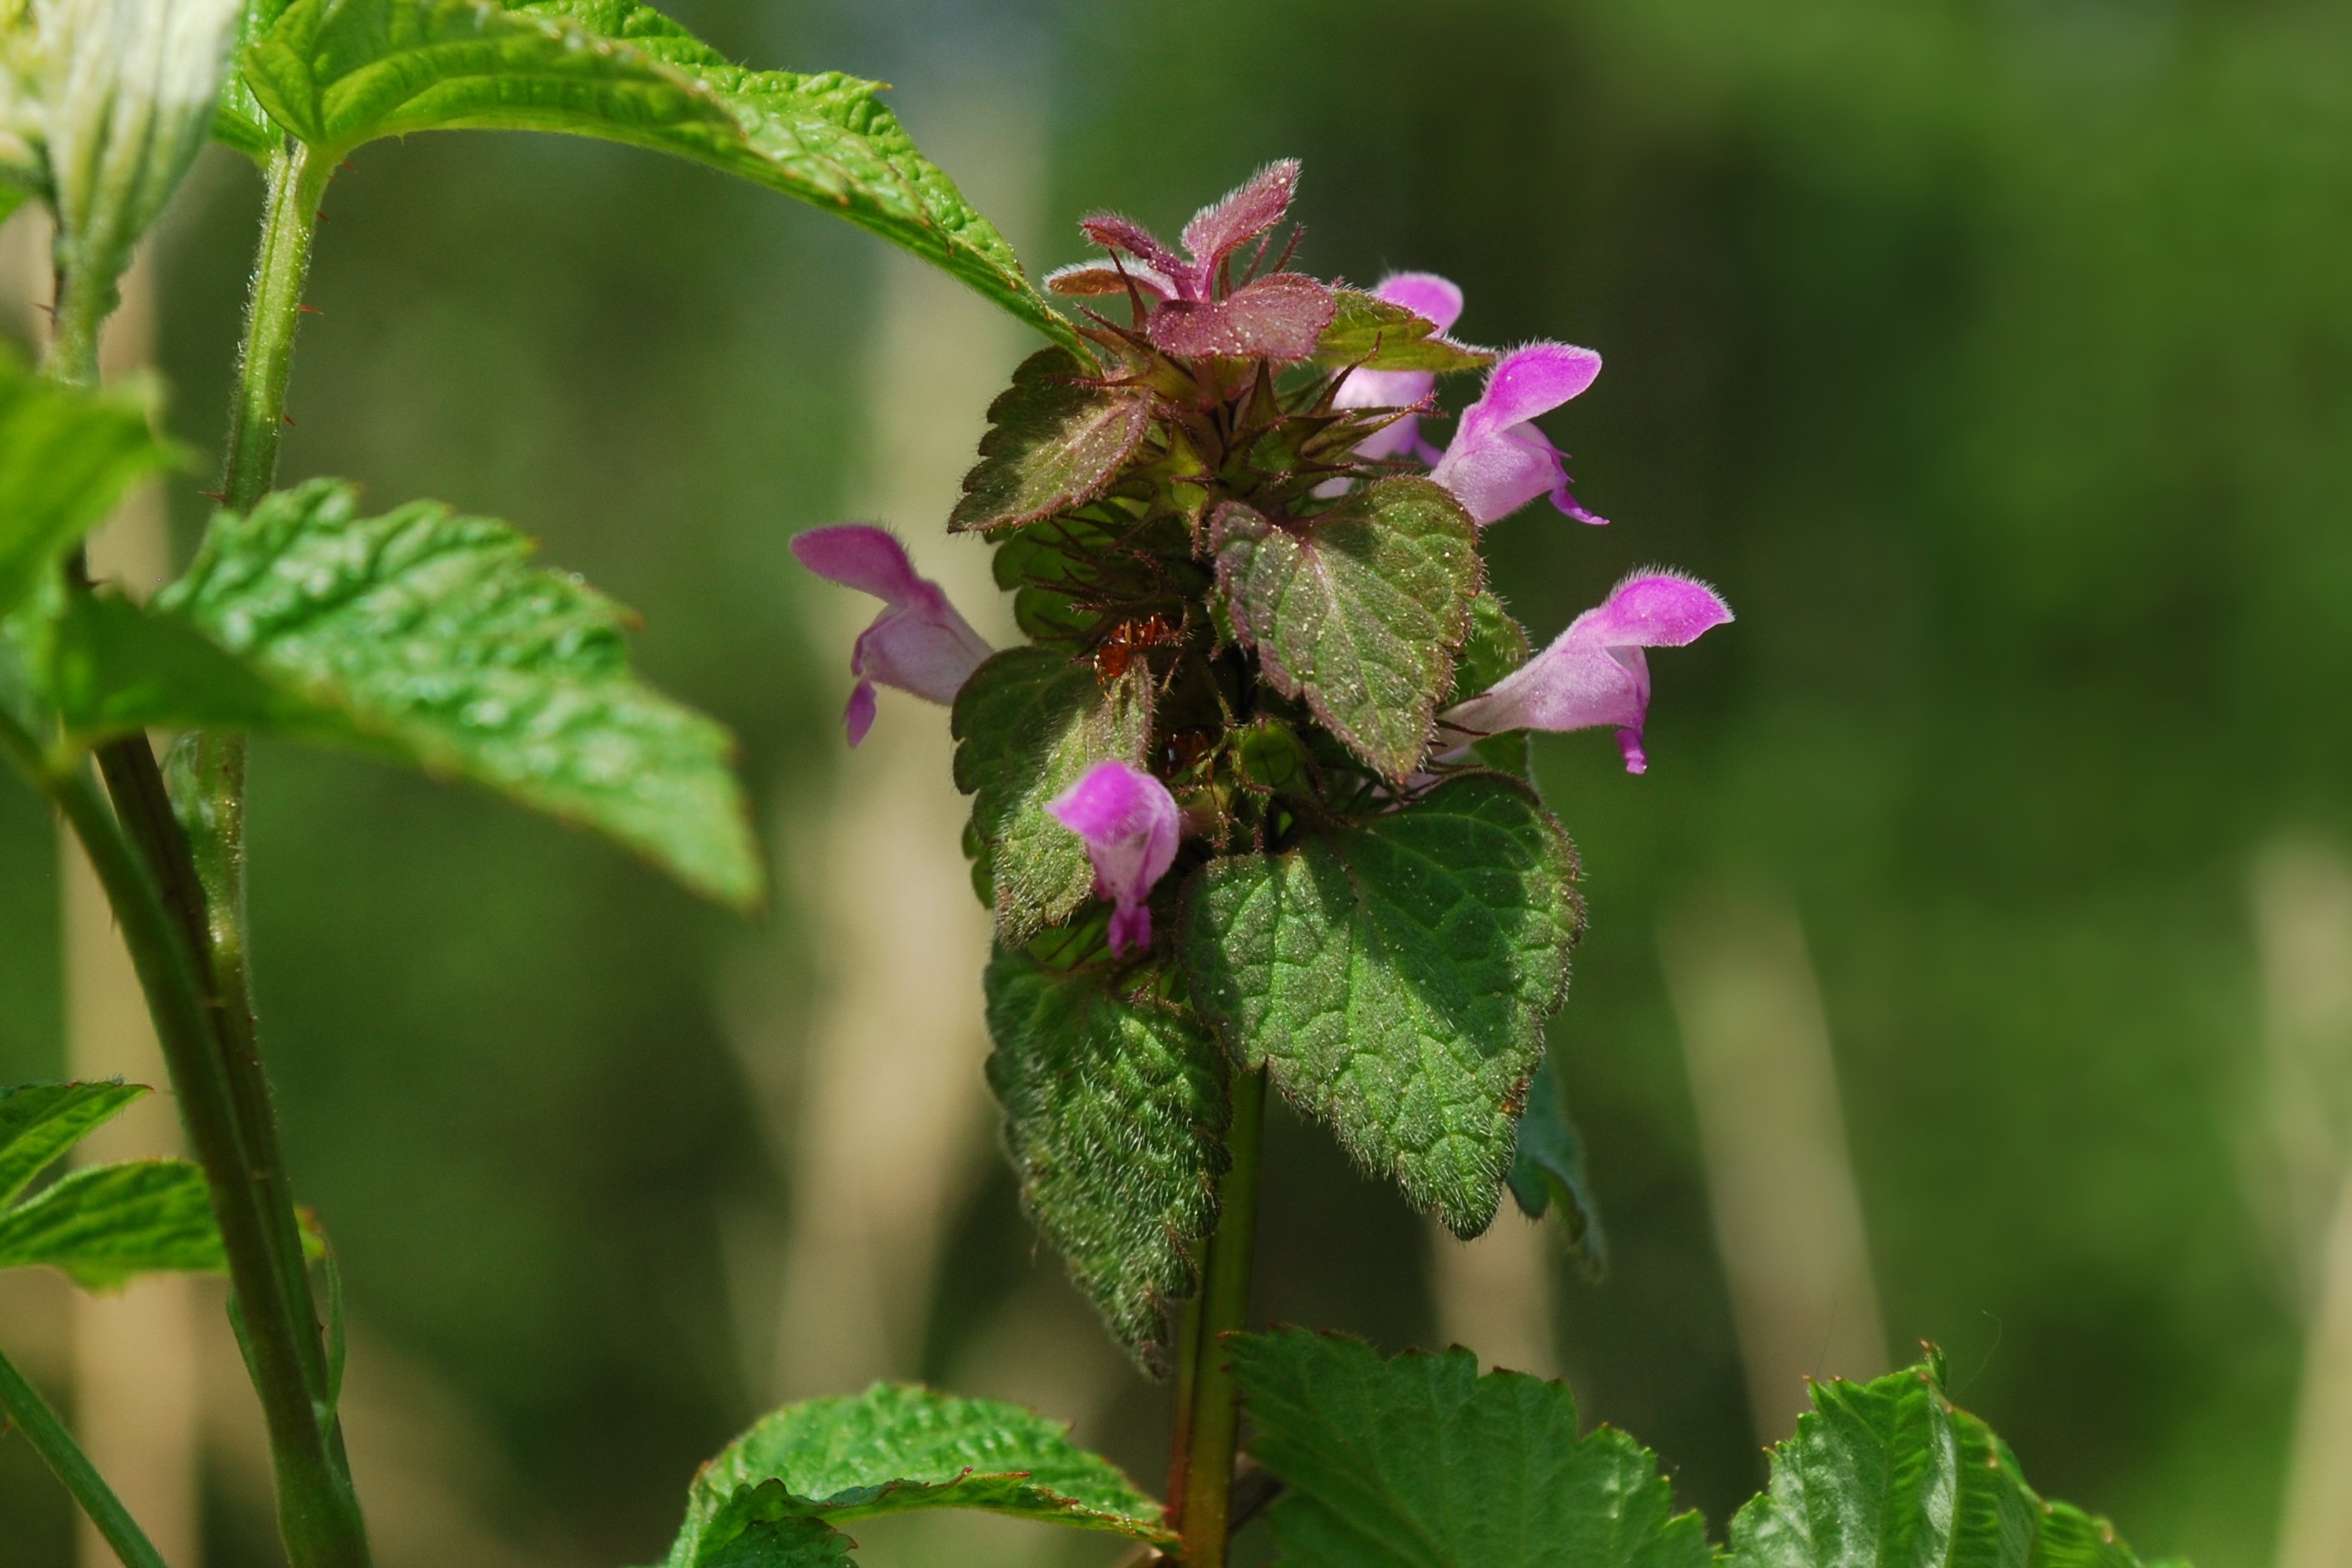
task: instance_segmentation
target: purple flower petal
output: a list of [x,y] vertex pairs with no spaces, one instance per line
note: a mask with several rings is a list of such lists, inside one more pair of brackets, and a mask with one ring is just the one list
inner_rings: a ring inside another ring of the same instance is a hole
[[866,525],[838,525],[803,532],[790,542],[796,559],[819,576],[884,600],[885,608],[855,641],[851,672],[860,678],[844,716],[850,744],[856,747],[871,727],[877,706],[874,685],[878,683],[944,705],[950,703],[967,677],[993,651],[950,604],[938,585],[916,573],[902,544],[885,529]]
[[1461,316],[1465,298],[1459,287],[1441,276],[1424,272],[1401,272],[1386,276],[1371,291],[1377,298],[1403,308],[1433,322],[1441,333],[1449,331]]
[[1324,284],[1300,274],[1283,272],[1262,277],[1219,301],[1171,300],[1154,312],[1147,329],[1153,343],[1166,353],[1185,358],[1227,356],[1296,361],[1310,357],[1335,312],[1335,301]]
[[1171,794],[1158,779],[1121,760],[1099,762],[1046,808],[1051,816],[1083,840],[1096,874],[1097,892],[1115,904],[1108,936],[1114,956],[1123,956],[1150,944],[1151,926],[1147,900],[1152,887],[1172,864],[1181,835],[1181,814]]
[[1589,350],[1556,343],[1536,343],[1508,353],[1495,368],[1479,400],[1465,411],[1448,449],[1433,468],[1431,477],[1452,491],[1480,524],[1496,521],[1547,492],[1562,513],[1591,524],[1606,521],[1580,506],[1570,491],[1563,455],[1530,420],[1580,393],[1591,384],[1601,367],[1600,356]]
[[1282,220],[1293,198],[1301,165],[1296,159],[1272,162],[1219,201],[1200,210],[1185,226],[1181,236],[1204,284],[1214,276],[1218,264],[1230,253]]
[[1580,616],[1549,647],[1487,691],[1443,713],[1440,722],[1459,733],[1479,737],[1519,728],[1562,732],[1598,726],[1616,726],[1628,772],[1642,773],[1648,764],[1641,738],[1652,689],[1644,648],[1687,645],[1706,631],[1734,619],[1727,604],[1709,586],[1677,572],[1654,570],[1630,575],[1601,604]]

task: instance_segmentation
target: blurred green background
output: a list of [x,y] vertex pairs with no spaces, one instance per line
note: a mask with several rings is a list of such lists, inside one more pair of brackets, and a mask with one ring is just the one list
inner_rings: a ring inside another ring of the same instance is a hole
[[[903,120],[1042,270],[1081,256],[1075,216],[1112,204],[1166,229],[1273,155],[1304,158],[1302,267],[1328,277],[1427,267],[1464,284],[1469,339],[1568,338],[1608,358],[1596,389],[1549,421],[1605,530],[1532,510],[1489,533],[1499,586],[1546,636],[1634,565],[1670,561],[1721,586],[1738,624],[1658,659],[1647,778],[1591,734],[1541,746],[1542,780],[1584,854],[1592,930],[1555,1030],[1615,1250],[1603,1283],[1556,1265],[1556,1344],[1587,1415],[1639,1434],[1717,1528],[1764,1472],[1659,935],[1681,911],[1743,900],[1796,912],[1823,1007],[1885,1338],[1946,1345],[1961,1399],[2000,1428],[2042,1489],[2115,1516],[2141,1549],[2221,1568],[2273,1563],[2308,1312],[2310,1227],[2281,1194],[2273,997],[2252,890],[2282,852],[2324,866],[2352,837],[2352,10],[2323,0],[1481,0],[1141,6],[699,0],[678,14],[735,57],[889,78]],[[335,1235],[366,1362],[423,1453],[376,1514],[453,1520],[418,1562],[607,1564],[657,1557],[693,1466],[779,1393],[779,1301],[864,1299],[830,1277],[786,1278],[812,1215],[803,1051],[860,961],[824,923],[828,900],[862,900],[887,940],[898,889],[961,878],[953,827],[885,843],[859,879],[845,822],[945,716],[892,698],[867,748],[838,743],[854,604],[797,573],[787,537],[907,493],[910,450],[966,451],[989,387],[1027,346],[962,297],[816,212],[651,155],[584,141],[464,135],[365,148],[331,191],[294,383],[285,476],[349,475],[383,505],[422,494],[511,519],[646,617],[640,654],[656,678],[735,727],[781,873],[772,911],[751,926],[698,905],[611,851],[489,801],[341,758],[265,747],[254,762],[254,918],[259,993],[298,1186]],[[1073,1390],[1082,1433],[1157,1483],[1163,1396],[1121,1372],[1031,1236],[970,1112],[977,1055],[896,1041],[907,1093],[966,1107],[931,1181],[937,1260],[896,1276],[919,1337],[880,1371]],[[1276,1125],[1258,1295],[1265,1314],[1419,1344],[1441,1333],[1423,1224],[1307,1127]],[[160,251],[161,358],[179,434],[216,451],[258,183],[217,150],[197,171]],[[60,1071],[56,848],[28,790],[0,789],[0,1081]],[[0,1563],[70,1562],[66,1506],[18,1444],[0,1448]],[[248,1454],[207,1440],[207,1563],[272,1561]],[[1110,1562],[1114,1547],[990,1531],[967,1547],[874,1532],[874,1563]],[[975,1012],[981,946],[968,941],[927,973],[938,1009]],[[881,514],[944,570],[941,516]],[[202,514],[193,475],[171,497],[183,547]],[[898,1125],[890,1087],[866,1096],[877,1136]]]

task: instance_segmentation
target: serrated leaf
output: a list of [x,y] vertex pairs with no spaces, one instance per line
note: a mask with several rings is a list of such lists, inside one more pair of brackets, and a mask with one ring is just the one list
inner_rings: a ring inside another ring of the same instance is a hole
[[1650,1452],[1622,1433],[1603,1427],[1580,1440],[1575,1400],[1568,1385],[1504,1370],[1479,1376],[1476,1355],[1464,1349],[1385,1359],[1354,1338],[1285,1330],[1231,1340],[1233,1366],[1256,1431],[1249,1451],[1286,1484],[1269,1516],[1285,1563],[1292,1568],[1707,1568],[1712,1557],[1699,1515],[1673,1512],[1670,1489]]
[[13,1199],[37,1176],[100,1126],[150,1091],[145,1087],[118,1082],[30,1083],[0,1089],[0,1206]]
[[1811,1386],[1812,1410],[1799,1418],[1797,1435],[1773,1449],[1769,1490],[1745,1506],[1732,1521],[1723,1568],[1906,1568],[1927,1563],[1940,1568],[2138,1568],[2139,1561],[2108,1524],[2066,1504],[2046,1503],[2026,1484],[2012,1455],[1980,1420],[1951,1406],[1933,1364],[1900,1371],[1867,1384],[1834,1381]]
[[1197,1290],[1197,1248],[1216,1225],[1216,1179],[1229,1164],[1222,1139],[1228,1115],[1225,1060],[1183,1007],[1164,996],[1166,977],[1158,969],[1053,971],[1022,950],[999,947],[987,973],[987,1016],[995,1048],[988,1062],[988,1080],[1005,1113],[1005,1145],[1021,1179],[1024,1206],[1129,1353],[1155,1375],[1168,1371],[1168,1304]]
[[[248,515],[217,514],[194,564],[142,616],[119,601],[60,623],[54,690],[68,724],[89,737],[140,726],[241,726],[346,745],[475,783],[624,843],[698,890],[741,906],[759,898],[762,877],[724,729],[636,681],[627,666],[624,609],[570,577],[530,567],[531,542],[506,524],[420,501],[364,519],[350,486],[322,480],[268,497]],[[234,658],[235,667],[192,654],[191,632]]]
[[1480,368],[1496,361],[1494,351],[1454,342],[1433,322],[1404,307],[1357,289],[1333,288],[1336,313],[1318,341],[1312,362],[1330,370],[1352,367],[1376,371],[1443,372]]
[[1529,1218],[1538,1219],[1556,1209],[1572,1257],[1590,1277],[1598,1278],[1606,1270],[1607,1243],[1586,1174],[1583,1142],[1569,1115],[1566,1092],[1549,1051],[1528,1087],[1526,1109],[1520,1118],[1509,1184],[1517,1204]]
[[1139,392],[1094,383],[1086,367],[1068,350],[1054,346],[1033,354],[1018,367],[1009,386],[988,409],[989,428],[979,445],[980,460],[962,479],[962,494],[950,516],[953,530],[982,530],[1034,522],[1088,502],[1103,493],[1136,453],[1151,423],[1151,404]]
[[1522,784],[1481,772],[1451,779],[1403,809],[1355,826],[1310,833],[1295,850],[1212,861],[1194,882],[1182,943],[1195,1006],[1238,1062],[1265,1066],[1291,1103],[1328,1124],[1364,1166],[1393,1176],[1413,1201],[1465,1237],[1477,1234],[1492,1219],[1513,1156],[1515,1123],[1543,1049],[1543,1022],[1565,997],[1570,951],[1581,926],[1574,853],[1565,833]]
[[1134,665],[1107,691],[1091,664],[1050,649],[1024,646],[998,653],[979,667],[959,692],[952,712],[956,788],[973,796],[972,821],[978,839],[985,846],[992,877],[999,938],[1015,946],[1073,913],[1092,894],[1093,874],[1082,841],[1046,814],[1045,806],[1096,763],[1115,757],[1141,766],[1149,738],[1151,685],[1147,669]]
[[18,607],[49,567],[108,515],[125,489],[141,478],[172,465],[176,452],[152,434],[142,400],[120,392],[95,393],[69,389],[29,374],[5,349],[0,349],[0,616]]
[[1011,1404],[952,1396],[918,1386],[877,1385],[862,1395],[816,1399],[788,1406],[762,1419],[702,1469],[690,1490],[687,1520],[667,1560],[668,1568],[709,1568],[716,1562],[768,1563],[770,1558],[720,1559],[704,1554],[713,1522],[742,1519],[747,1512],[779,1521],[796,1516],[833,1525],[916,1510],[961,1507],[1162,1542],[1171,1538],[1159,1521],[1160,1510],[1110,1463],[1072,1444],[1066,1427]]
[[0,1269],[40,1265],[55,1267],[85,1288],[106,1289],[142,1273],[159,1271],[223,1271],[226,1263],[202,1173],[194,1166],[179,1160],[150,1160],[100,1166],[71,1173],[0,1216]]
[[1075,351],[1082,347],[1074,329],[1029,283],[1011,246],[913,143],[877,96],[878,84],[839,74],[750,70],[733,64],[653,8],[623,0],[558,0],[508,8],[479,0],[296,0],[243,55],[246,81],[278,123],[332,161],[369,140],[430,130],[499,129],[563,132],[616,141],[689,158],[827,209],[930,261]]
[[1468,634],[1482,574],[1475,523],[1451,494],[1423,477],[1397,476],[1376,481],[1301,525],[1282,527],[1235,503],[1220,509],[1214,522],[1218,581],[1237,637],[1257,653],[1265,679],[1286,695],[1303,696],[1320,722],[1379,772],[1400,783],[1416,772],[1432,735],[1436,706],[1450,686],[1454,653]]

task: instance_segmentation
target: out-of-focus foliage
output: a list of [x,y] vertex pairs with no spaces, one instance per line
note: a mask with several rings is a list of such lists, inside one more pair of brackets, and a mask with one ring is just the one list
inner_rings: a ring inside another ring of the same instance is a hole
[[[1885,5],[1866,0],[1495,0],[1087,7],[699,3],[680,16],[729,56],[890,78],[911,133],[962,175],[926,118],[976,64],[1024,60],[1051,156],[1049,220],[1012,233],[1034,271],[1081,256],[1069,219],[1107,204],[1162,227],[1273,155],[1305,159],[1303,260],[1323,274],[1426,266],[1464,283],[1465,341],[1564,335],[1608,356],[1598,385],[1548,425],[1576,455],[1580,496],[1627,533],[1526,516],[1497,527],[1493,582],[1540,640],[1633,565],[1667,558],[1721,585],[1741,621],[1662,669],[1643,779],[1588,736],[1538,747],[1541,779],[1583,852],[1591,925],[1553,1042],[1613,1249],[1607,1281],[1570,1288],[1560,1327],[1584,1416],[1641,1434],[1715,1528],[1761,1484],[1653,936],[1660,913],[1727,885],[1790,891],[1821,974],[1889,1333],[1950,1347],[1955,1396],[2001,1430],[2039,1487],[2126,1521],[2141,1549],[2221,1568],[2268,1563],[2300,1336],[2238,1176],[2260,1022],[2242,884],[2251,852],[2285,828],[2352,840],[2352,295],[2340,277],[2352,233],[2352,16],[2326,0]],[[775,967],[763,1038],[792,1040],[811,990],[800,905],[757,938],[602,848],[488,802],[341,760],[264,747],[253,769],[257,970],[296,1175],[334,1228],[354,1316],[466,1398],[509,1465],[514,1513],[593,1562],[655,1559],[693,1465],[765,1403],[740,1366],[724,1238],[741,1218],[782,1211],[728,1039],[747,954]],[[757,191],[579,141],[444,137],[365,147],[331,188],[294,391],[286,475],[352,474],[381,501],[437,494],[545,537],[549,553],[643,609],[650,677],[735,727],[786,856],[831,790],[869,787],[836,745],[840,655],[782,547],[790,530],[844,516],[877,447],[854,399],[874,341],[876,242]],[[1268,1317],[1354,1328],[1390,1351],[1429,1338],[1421,1222],[1279,1114],[1268,1159],[1261,1304]],[[238,159],[215,154],[165,254],[164,350],[179,436],[213,442],[257,198]],[[57,1077],[53,851],[30,796],[0,789],[0,1079]],[[1041,1272],[1009,1174],[989,1174],[961,1218],[926,1370],[936,1374]],[[66,1560],[61,1504],[12,1467],[0,1502],[44,1564]],[[1150,1475],[1163,1412],[1139,1382],[1108,1450]]]

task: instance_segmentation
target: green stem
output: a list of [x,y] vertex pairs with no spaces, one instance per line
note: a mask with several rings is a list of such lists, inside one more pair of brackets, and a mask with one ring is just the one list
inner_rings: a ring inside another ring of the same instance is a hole
[[286,410],[286,397],[317,215],[332,164],[298,143],[273,154],[267,170],[268,192],[259,247],[250,287],[245,336],[232,404],[223,485],[224,505],[236,511],[248,510],[274,483]]
[[50,338],[41,359],[42,374],[63,384],[82,388],[96,387],[100,379],[100,340],[103,322],[120,300],[114,283],[96,284],[87,275],[60,273],[57,277]]
[[1264,1068],[1240,1073],[1234,1081],[1228,1145],[1233,1164],[1219,1184],[1219,1226],[1211,1239],[1202,1293],[1190,1420],[1178,1516],[1184,1568],[1225,1568],[1238,1420],[1238,1395],[1223,1337],[1247,1327],[1255,1239],[1265,1084]]
[[149,1005],[193,1152],[207,1180],[238,1306],[244,1314],[248,1360],[277,1463],[280,1529],[297,1568],[366,1568],[368,1554],[355,1497],[331,1431],[331,1411],[314,1396],[298,1348],[302,1335],[292,1303],[281,1291],[268,1218],[249,1175],[250,1161],[194,955],[86,767],[56,765],[14,720],[0,717],[0,748],[47,790],[80,841],[112,909]]
[[[261,1061],[247,960],[245,867],[246,738],[243,735],[206,732],[195,737],[191,808],[205,828],[203,852],[177,862],[198,885],[197,907],[203,912],[195,935],[213,977],[233,1094],[254,1157],[252,1175],[270,1217],[281,1288],[300,1303],[305,1329],[299,1349],[315,1396],[330,1404],[328,1361],[313,1303],[273,1105]],[[233,400],[221,495],[228,509],[248,511],[275,483],[293,351],[320,200],[333,164],[299,142],[281,147],[268,162],[265,207]],[[340,1431],[330,1433],[340,1452]]]
[[78,1502],[125,1568],[165,1568],[164,1560],[70,1435],[50,1406],[4,1355],[0,1354],[0,1411],[25,1437]]
[[[203,1110],[182,1090],[183,1113],[208,1178],[226,1240],[234,1229],[252,1245],[228,1247],[249,1369],[266,1411],[278,1469],[281,1526],[292,1561],[304,1568],[365,1564],[369,1557],[330,1387],[329,1366],[257,1040],[243,958],[243,737],[209,737],[197,770],[206,788],[196,807],[224,835],[200,869],[143,734],[104,744],[97,754],[118,818],[94,807],[117,849],[135,848],[147,877],[128,876],[169,926],[198,999],[194,1013],[206,1039],[203,1067],[215,1092]],[[271,158],[259,258],[253,279],[224,487],[230,505],[247,508],[271,485],[312,228],[324,182],[306,150],[294,146]],[[113,299],[60,282],[57,331],[46,366],[58,378],[95,382],[97,330]],[[76,808],[67,792],[96,793],[79,771],[63,786],[35,758],[32,771],[50,779],[70,818]],[[107,888],[128,937],[132,922],[115,882]],[[164,999],[151,984],[148,996],[162,1033]],[[228,1149],[216,1160],[205,1151],[226,1137]],[[218,1127],[199,1127],[198,1117],[217,1112]],[[184,1064],[172,1059],[175,1086]]]

